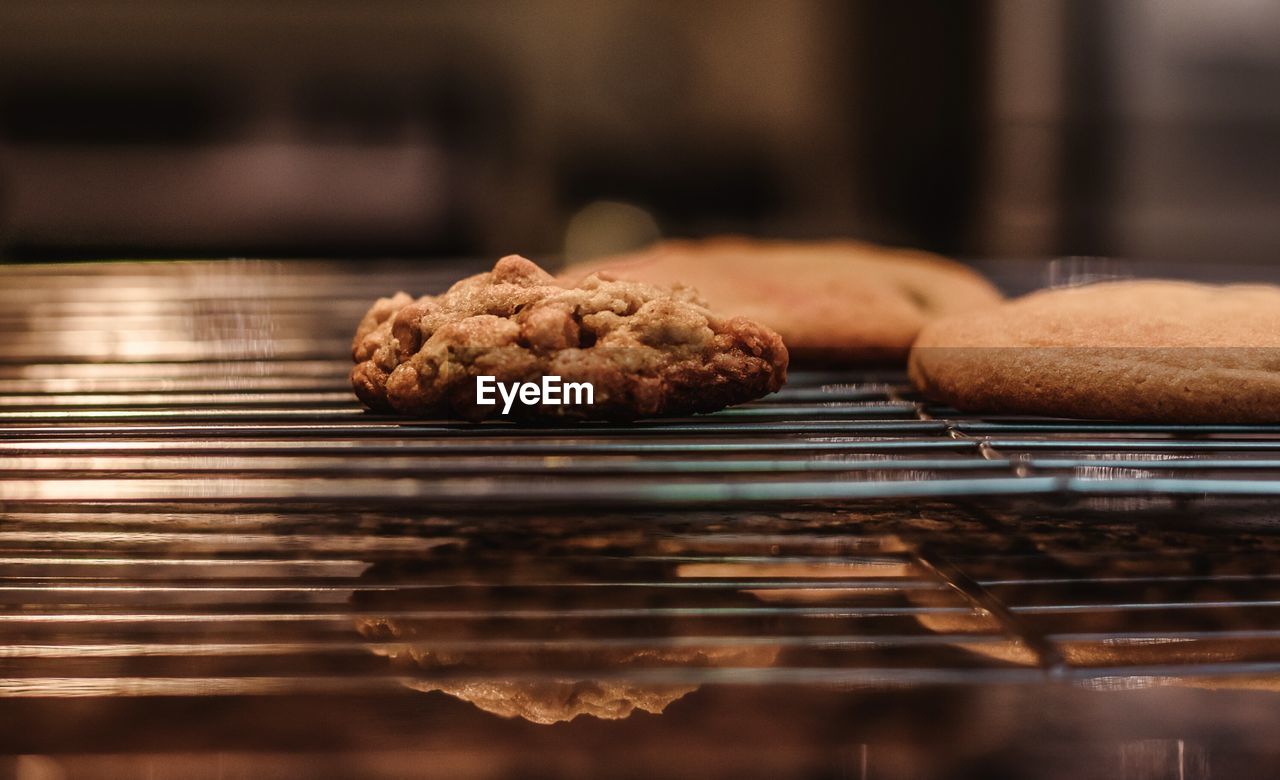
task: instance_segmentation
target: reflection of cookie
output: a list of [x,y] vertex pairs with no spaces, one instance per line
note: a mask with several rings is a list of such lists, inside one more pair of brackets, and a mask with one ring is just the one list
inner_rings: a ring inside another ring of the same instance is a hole
[[[1261,663],[1273,664],[1280,655],[1280,642],[1245,643],[1235,638],[1204,640],[1169,638],[1144,638],[1140,636],[1054,642],[1067,666],[1078,670],[1105,669],[1107,673],[1096,677],[1082,676],[1076,684],[1081,688],[1104,690],[1133,690],[1157,687],[1177,687],[1213,690],[1242,690],[1280,692],[1280,675],[1251,674],[1173,675],[1161,673],[1161,667],[1179,667],[1187,669],[1203,666]],[[1011,638],[1008,642],[967,642],[958,638],[953,646],[981,656],[1004,663],[1033,668],[1039,663],[1038,657],[1020,641]],[[971,629],[950,616],[921,614],[916,617],[922,627],[942,636]],[[1090,627],[1100,632],[1108,628],[1119,631],[1123,625],[1108,625],[1105,619]]]
[[[404,685],[415,690],[445,693],[493,714],[547,724],[572,720],[582,714],[603,719],[624,719],[637,710],[660,714],[670,703],[698,689],[696,670],[771,667],[780,653],[779,645],[748,638],[750,619],[736,626],[716,609],[760,605],[751,595],[732,588],[699,589],[695,595],[678,589],[637,586],[598,587],[602,574],[584,566],[573,550],[631,543],[631,531],[563,537],[543,526],[542,546],[511,548],[478,540],[436,550],[420,560],[377,564],[361,576],[380,583],[389,578],[405,586],[355,591],[351,600],[362,615],[355,620],[356,629],[370,644],[371,652],[384,656],[405,675]],[[653,577],[666,578],[659,570],[669,563],[645,563]],[[462,587],[414,587],[421,582],[437,584],[468,583]],[[674,675],[674,680],[643,679],[655,673]]]
[[[541,679],[503,679],[501,675],[477,670],[475,679],[406,679],[405,684],[416,691],[445,693],[500,717],[516,717],[542,724],[570,721],[581,715],[610,720],[625,719],[637,710],[660,715],[669,704],[698,689],[696,684],[652,683],[629,680],[624,676],[628,670],[689,669],[716,667],[763,667],[771,665],[779,652],[777,646],[751,645],[711,647],[682,647],[639,649],[593,648],[563,652],[515,651],[485,658],[486,662],[538,671],[552,659],[560,666],[608,670],[610,679],[587,679],[550,674]],[[384,641],[389,635],[404,639],[417,637],[420,641],[394,643],[379,651],[397,665],[428,673],[433,671],[464,672],[473,668],[480,659],[475,653],[440,652],[411,628],[402,629],[397,621],[382,618],[357,621],[357,628],[368,639]]]
[[591,404],[515,404],[511,415],[526,418],[564,417],[618,419],[712,411],[778,390],[786,380],[787,352],[776,332],[741,318],[721,318],[704,307],[691,291],[589,277],[573,287],[562,287],[533,263],[516,255],[501,259],[492,271],[462,280],[440,296],[413,299],[404,293],[376,302],[360,324],[353,345],[354,369],[350,377],[358,397],[372,408],[411,414],[452,412],[473,420],[502,412],[502,404],[480,405],[476,403],[476,376],[491,376],[503,384],[537,382],[547,376],[559,376],[562,383],[591,383],[594,392]]
[[1012,637],[999,637],[1000,627],[989,614],[975,609],[971,614],[957,614],[922,612],[915,615],[916,619],[923,628],[940,635],[950,635],[992,632],[992,641],[967,641],[961,638],[956,638],[955,647],[1007,664],[1019,666],[1034,666],[1038,662],[1035,653],[1022,642]]
[[968,411],[1163,422],[1244,423],[1280,422],[1280,287],[1257,285],[1219,287],[1172,281],[1129,281],[1039,292],[995,308],[931,322],[920,334],[910,357],[910,375],[916,387],[929,397]]
[[[1164,629],[1159,620],[1149,630],[1144,627],[1143,614],[1150,618],[1156,612],[1106,608],[1100,604],[1096,609],[1019,615],[1031,633],[1048,641],[1064,665],[1081,674],[1076,684],[1089,689],[1121,690],[1163,687],[1280,691],[1280,674],[1230,674],[1231,666],[1246,672],[1254,664],[1273,665],[1280,659],[1280,640],[1271,638],[1257,617],[1218,609],[1188,611],[1172,622],[1181,626],[1175,630]],[[989,629],[1005,632],[1006,642],[971,642],[958,635],[974,630],[961,616],[921,612],[915,616],[922,627],[942,637],[952,636],[956,647],[985,658],[1026,667],[1037,667],[1043,660],[1009,630],[984,613]],[[1020,587],[1001,586],[1001,601],[1016,605],[1064,606],[1060,600],[1045,597],[1043,586],[1032,581]],[[1152,600],[1186,598],[1156,591],[1147,596]],[[1227,599],[1231,595],[1215,593],[1211,584],[1205,597]]]
[[569,268],[562,277],[576,280],[591,272],[605,270],[618,278],[658,284],[682,283],[696,288],[716,310],[756,320],[778,331],[794,359],[816,363],[845,364],[902,360],[919,329],[931,319],[994,304],[1001,296],[979,275],[958,263],[924,252],[888,248],[850,241],[795,243],[722,238],[702,241],[668,241],[636,254],[597,260]]
[[438,691],[473,704],[480,709],[502,717],[511,718],[517,717],[543,725],[571,721],[582,714],[604,720],[620,720],[628,717],[637,710],[660,715],[668,705],[697,689],[696,685],[643,685],[619,681],[579,680],[527,681],[483,681],[455,683],[447,682],[431,683],[410,681],[409,687],[426,692]]

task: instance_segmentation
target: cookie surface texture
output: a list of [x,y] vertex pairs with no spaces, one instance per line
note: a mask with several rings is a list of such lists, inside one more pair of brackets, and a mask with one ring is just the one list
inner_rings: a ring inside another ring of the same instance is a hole
[[410,415],[456,415],[473,421],[502,413],[503,404],[477,404],[476,378],[489,375],[502,384],[537,383],[544,377],[557,376],[565,383],[592,383],[594,401],[589,405],[516,404],[509,414],[514,419],[572,418],[618,420],[708,412],[775,392],[785,383],[788,357],[780,337],[770,329],[740,317],[721,317],[707,308],[692,291],[589,276],[570,286],[559,282],[528,259],[512,255],[499,260],[492,271],[461,280],[441,295],[416,298],[403,293],[377,301],[359,324],[353,344],[352,385],[358,397],[371,409]]
[[1280,287],[1265,285],[1212,286],[1179,281],[1141,280],[1041,291],[992,309],[942,319],[925,327],[912,350],[908,367],[913,384],[926,396],[965,411],[1169,423],[1280,423]]
[[959,263],[925,252],[890,248],[852,241],[786,242],[727,237],[697,241],[667,241],[635,254],[601,259],[569,267],[561,276],[572,281],[590,272],[605,271],[615,277],[659,284],[684,283],[698,290],[715,310],[752,319],[780,333],[794,361],[817,365],[861,365],[873,363],[902,363],[915,336],[933,318],[998,304],[1002,296],[981,276]]

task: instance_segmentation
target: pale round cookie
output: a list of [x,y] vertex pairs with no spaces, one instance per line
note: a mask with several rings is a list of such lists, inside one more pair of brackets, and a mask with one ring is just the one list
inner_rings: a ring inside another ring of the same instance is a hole
[[910,353],[909,370],[913,384],[926,396],[965,411],[1173,423],[1280,423],[1280,287],[1265,285],[1215,286],[1176,281],[1142,280],[1115,282],[1037,292],[995,308],[937,320],[924,328]]
[[903,361],[916,334],[931,319],[993,305],[1002,298],[995,288],[973,270],[943,257],[920,251],[888,248],[852,241],[785,242],[728,237],[695,241],[666,241],[637,253],[594,260],[569,267],[560,277],[574,282],[593,272],[605,271],[617,278],[664,285],[679,284],[694,288],[715,309],[761,322],[781,334],[793,361],[838,365]]

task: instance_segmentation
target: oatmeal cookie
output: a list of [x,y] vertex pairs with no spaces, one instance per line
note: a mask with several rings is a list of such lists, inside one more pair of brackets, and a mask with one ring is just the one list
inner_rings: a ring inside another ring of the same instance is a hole
[[412,415],[453,414],[477,421],[502,411],[502,405],[479,405],[476,401],[476,376],[492,376],[500,383],[535,382],[546,376],[560,376],[563,382],[592,383],[593,405],[516,404],[511,416],[526,419],[567,417],[618,420],[709,412],[778,390],[786,381],[787,351],[777,333],[746,319],[721,317],[707,309],[692,290],[588,276],[574,285],[563,285],[528,259],[512,255],[499,260],[492,271],[461,280],[443,294],[415,299],[404,293],[377,301],[360,323],[353,344],[352,384],[358,397],[372,409]]

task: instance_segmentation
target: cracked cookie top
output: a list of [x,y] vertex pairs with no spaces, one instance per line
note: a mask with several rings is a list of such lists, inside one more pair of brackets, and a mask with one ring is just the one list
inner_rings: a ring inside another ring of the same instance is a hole
[[500,259],[491,271],[463,279],[441,295],[414,298],[402,292],[376,302],[359,324],[353,344],[352,384],[358,397],[372,409],[412,415],[456,415],[476,421],[500,412],[502,406],[476,403],[476,377],[491,376],[501,383],[536,382],[545,376],[559,376],[565,382],[590,382],[594,389],[592,405],[517,405],[510,416],[523,419],[570,418],[621,420],[712,411],[778,390],[786,382],[787,351],[777,333],[748,319],[716,316],[686,287],[667,288],[592,274],[571,287],[559,282],[528,259],[513,255]]

